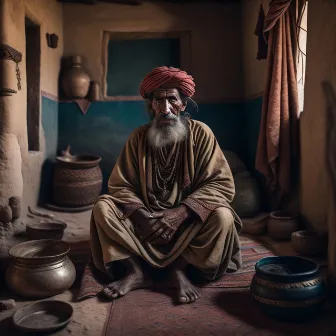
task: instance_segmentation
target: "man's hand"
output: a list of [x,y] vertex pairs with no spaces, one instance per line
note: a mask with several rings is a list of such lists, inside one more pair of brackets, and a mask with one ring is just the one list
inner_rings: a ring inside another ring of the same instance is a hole
[[150,213],[145,209],[141,208],[135,211],[134,211],[132,215],[131,216],[132,222],[133,220],[135,230],[138,236],[141,240],[143,240],[150,236],[153,232],[152,228],[159,218],[161,218],[165,215],[161,212],[159,213]]
[[171,241],[175,233],[182,223],[190,217],[191,213],[188,207],[183,204],[176,208],[170,209],[156,214],[163,216],[160,218],[151,226],[152,234],[145,239],[146,242],[153,244],[166,244]]

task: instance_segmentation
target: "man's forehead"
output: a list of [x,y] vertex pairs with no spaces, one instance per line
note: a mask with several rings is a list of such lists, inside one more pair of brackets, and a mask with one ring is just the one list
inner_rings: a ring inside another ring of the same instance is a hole
[[156,97],[169,96],[173,95],[175,96],[179,96],[179,93],[177,89],[175,88],[159,88],[161,89],[157,89],[153,92],[153,96]]

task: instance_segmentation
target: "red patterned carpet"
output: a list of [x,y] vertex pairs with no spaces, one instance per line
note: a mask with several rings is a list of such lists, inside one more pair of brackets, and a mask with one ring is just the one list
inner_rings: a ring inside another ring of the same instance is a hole
[[[254,266],[257,261],[264,257],[273,255],[273,253],[258,242],[246,237],[241,237],[243,263],[243,267],[238,272],[225,275],[220,280],[202,285],[203,288],[248,288],[254,274]],[[86,267],[83,274],[80,291],[79,290],[78,300],[82,300],[87,298],[96,296],[110,280],[105,275],[94,269],[90,262]]]
[[331,314],[325,316],[320,319],[302,324],[281,323],[270,319],[258,310],[251,298],[248,289],[237,289],[224,290],[220,288],[211,289],[207,288],[202,290],[202,297],[194,303],[189,305],[176,305],[171,298],[172,292],[160,293],[149,290],[138,290],[130,293],[124,297],[111,303],[109,309],[109,314],[104,331],[103,336],[227,336],[307,336],[311,335],[336,336],[336,327]]
[[[253,301],[248,288],[254,274],[254,265],[261,258],[273,255],[271,251],[258,242],[246,237],[241,237],[243,261],[243,268],[236,273],[227,274],[217,281],[202,285],[202,297],[191,305],[182,305],[177,303],[174,291],[168,289],[162,290],[158,288],[138,290],[129,293],[124,297],[110,303],[107,320],[105,326],[103,335],[108,336],[204,336],[210,335],[215,336],[299,336],[320,335],[327,336],[336,335],[336,326],[332,312],[328,312],[321,318],[301,324],[291,324],[283,323],[270,319],[261,312]],[[85,269],[78,298],[80,300],[97,295],[109,280],[101,274],[97,273],[89,264]]]

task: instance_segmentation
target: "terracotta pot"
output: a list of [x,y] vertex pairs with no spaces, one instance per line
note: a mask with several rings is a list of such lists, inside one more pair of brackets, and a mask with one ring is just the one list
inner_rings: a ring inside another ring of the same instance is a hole
[[297,231],[299,227],[297,214],[285,211],[276,211],[271,213],[268,220],[267,229],[269,235],[272,239],[279,240],[290,240],[292,232]]
[[68,98],[84,98],[87,96],[90,84],[90,78],[86,71],[82,68],[82,58],[79,56],[71,56],[67,61],[67,68],[65,72],[62,77],[62,86],[65,93]]
[[295,251],[301,255],[306,256],[311,256],[322,255],[327,253],[328,245],[328,239],[327,234],[311,230],[303,230],[301,231],[297,231],[292,233],[291,238],[292,245]]

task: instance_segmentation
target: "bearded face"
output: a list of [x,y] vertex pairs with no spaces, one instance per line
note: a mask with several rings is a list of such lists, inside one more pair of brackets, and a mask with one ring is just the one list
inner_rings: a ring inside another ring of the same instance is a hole
[[152,112],[152,119],[151,126],[148,133],[148,139],[151,146],[158,148],[181,141],[187,136],[187,129],[185,119],[181,114],[186,108],[186,104],[182,99],[178,90],[173,88],[174,89],[160,89],[154,90],[150,108]]

